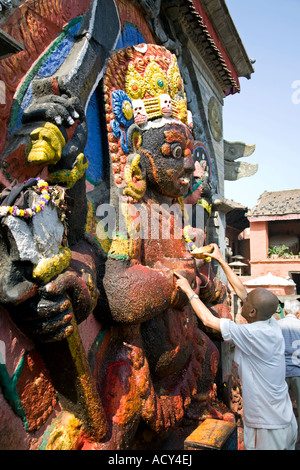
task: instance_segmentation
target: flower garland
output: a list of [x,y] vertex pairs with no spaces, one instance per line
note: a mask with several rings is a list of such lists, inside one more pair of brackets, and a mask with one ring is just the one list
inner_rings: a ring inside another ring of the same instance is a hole
[[197,204],[203,206],[206,211],[208,212],[209,216],[211,215],[212,205],[213,204],[209,204],[206,200],[202,198],[197,201]]
[[5,216],[9,215],[27,218],[30,218],[34,216],[39,212],[43,210],[50,200],[49,187],[47,182],[38,177],[36,177],[38,190],[42,196],[38,202],[34,204],[32,208],[24,209],[20,209],[16,206],[5,206],[7,205],[0,206],[0,216]]
[[191,251],[197,248],[196,246],[189,236],[188,233],[189,230],[193,228],[189,225],[186,225],[183,230],[183,234],[185,241],[186,242],[188,246]]
[[[193,241],[191,239],[188,234],[189,230],[193,230],[191,226],[189,225],[188,225],[184,227],[183,232],[183,236],[186,243],[188,245],[189,251],[192,251],[197,249],[197,247]],[[206,257],[203,259],[207,262],[211,262],[211,258],[210,257]]]

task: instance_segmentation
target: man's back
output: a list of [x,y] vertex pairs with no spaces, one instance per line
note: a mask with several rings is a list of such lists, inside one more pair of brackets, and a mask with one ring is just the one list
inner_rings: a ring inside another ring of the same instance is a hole
[[286,426],[291,421],[292,407],[288,394],[288,389],[285,378],[284,343],[281,332],[276,320],[272,317],[268,320],[242,325],[238,325],[229,320],[222,320],[222,333],[225,341],[232,340],[236,347],[235,354],[235,360],[239,365],[239,372],[242,383],[245,420],[247,426],[258,428],[278,428]]

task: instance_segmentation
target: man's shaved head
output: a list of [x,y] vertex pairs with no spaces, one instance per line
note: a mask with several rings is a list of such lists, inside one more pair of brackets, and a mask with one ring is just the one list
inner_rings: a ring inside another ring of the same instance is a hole
[[276,312],[279,302],[277,296],[272,292],[264,288],[259,287],[251,291],[248,295],[248,299],[257,312],[257,320],[264,320],[268,319]]

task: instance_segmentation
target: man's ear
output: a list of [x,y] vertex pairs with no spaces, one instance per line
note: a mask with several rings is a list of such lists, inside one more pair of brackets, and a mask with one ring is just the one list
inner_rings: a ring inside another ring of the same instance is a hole
[[127,136],[128,138],[128,143],[129,153],[136,153],[141,146],[142,144],[142,131],[140,127],[136,124],[133,124],[129,127]]
[[249,313],[249,317],[250,317],[254,319],[257,315],[257,310],[258,309],[252,308]]

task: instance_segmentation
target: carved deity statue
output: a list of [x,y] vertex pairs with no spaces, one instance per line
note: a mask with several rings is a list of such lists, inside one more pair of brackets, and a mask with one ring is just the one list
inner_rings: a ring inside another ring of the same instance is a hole
[[[71,403],[76,393],[80,396],[74,415],[80,420],[91,423],[87,433],[78,438],[73,447],[100,449],[119,449],[142,448],[152,442],[154,446],[179,424],[189,408],[196,410],[197,417],[209,409],[218,362],[218,350],[196,319],[185,294],[175,288],[175,271],[186,276],[204,302],[220,316],[227,315],[226,289],[214,276],[209,261],[195,259],[190,251],[197,247],[187,234],[184,224],[185,218],[184,197],[189,190],[194,167],[193,156],[194,142],[183,83],[175,56],[162,46],[141,44],[116,51],[108,61],[104,81],[105,105],[109,155],[110,181],[106,182],[110,192],[109,207],[113,209],[114,223],[112,230],[103,230],[102,207],[98,206],[93,220],[101,250],[91,243],[86,235],[87,203],[84,176],[88,163],[83,153],[86,137],[85,115],[78,97],[64,94],[62,88],[59,97],[51,93],[38,96],[24,114],[23,123],[32,132],[27,157],[28,163],[46,168],[46,181],[34,178],[22,184],[12,184],[1,196],[1,230],[0,247],[4,265],[0,287],[0,302],[5,305],[16,325],[37,344],[49,368],[64,406],[73,414]],[[92,313],[110,330],[110,339],[91,375],[76,326]],[[62,85],[53,77],[51,81],[52,91]],[[47,232],[47,241],[42,235]]]
[[[119,51],[109,60],[105,78],[106,112],[112,171],[111,204],[117,203],[118,218],[105,265],[104,286],[112,319],[111,341],[104,360],[105,367],[99,369],[98,387],[109,426],[108,432],[99,449],[129,448],[138,428],[160,437],[180,422],[192,401],[202,402],[202,410],[208,405],[218,362],[218,351],[206,334],[199,328],[187,298],[175,289],[175,271],[185,275],[199,293],[202,282],[207,301],[223,304],[225,297],[220,294],[222,288],[213,277],[210,267],[204,260],[197,263],[190,253],[183,235],[183,215],[182,198],[188,190],[194,168],[193,155],[193,136],[189,125],[184,87],[175,56],[163,47],[142,44]],[[144,119],[134,112],[136,102],[144,112]],[[143,446],[143,433],[138,442]]]

